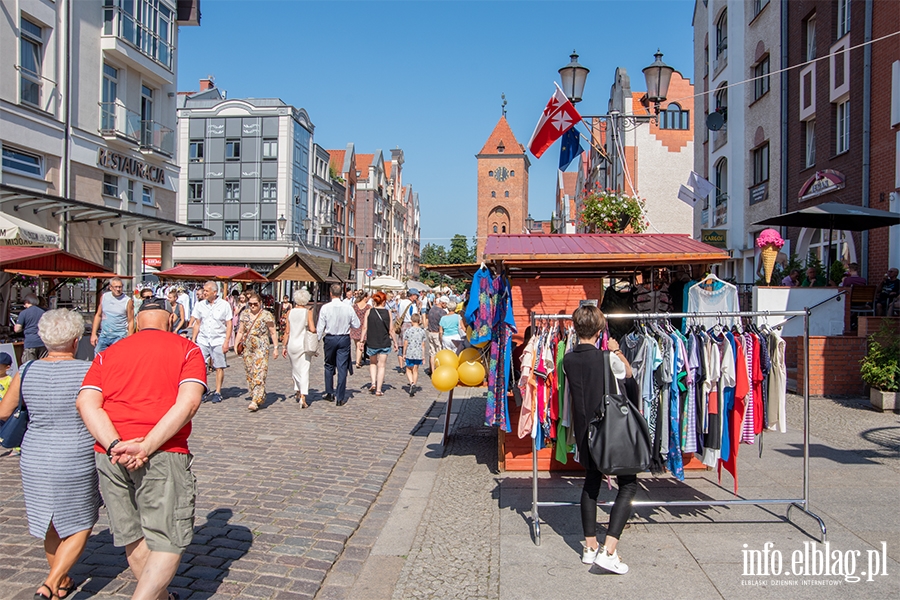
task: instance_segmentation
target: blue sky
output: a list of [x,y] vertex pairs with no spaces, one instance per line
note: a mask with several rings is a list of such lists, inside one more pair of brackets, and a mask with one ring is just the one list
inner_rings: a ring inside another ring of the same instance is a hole
[[[476,155],[501,116],[501,93],[507,94],[507,117],[520,143],[526,144],[573,48],[577,50],[581,63],[591,69],[579,111],[584,115],[605,113],[616,66],[627,68],[635,92],[644,87],[641,69],[651,63],[657,46],[665,53],[664,60],[693,81],[692,28],[693,0],[546,2],[405,1],[320,2],[293,0],[203,0],[201,28],[180,28],[178,90],[196,90],[200,78],[212,75],[229,97],[278,97],[292,105],[305,108],[316,126],[315,141],[328,149],[342,149],[351,141],[359,154],[381,149],[389,160],[391,148],[400,147],[405,153],[404,184],[412,184],[421,202],[422,245],[433,243],[446,245],[454,234],[475,235]],[[534,219],[547,219],[553,210],[559,149],[557,143],[538,160],[531,157],[529,208]]]

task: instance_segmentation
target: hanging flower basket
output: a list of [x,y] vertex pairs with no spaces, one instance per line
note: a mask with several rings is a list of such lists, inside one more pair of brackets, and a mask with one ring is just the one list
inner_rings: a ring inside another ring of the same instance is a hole
[[644,212],[644,200],[636,197],[629,196],[619,191],[607,189],[598,189],[584,198],[579,216],[580,223],[588,233],[643,233],[649,225]]

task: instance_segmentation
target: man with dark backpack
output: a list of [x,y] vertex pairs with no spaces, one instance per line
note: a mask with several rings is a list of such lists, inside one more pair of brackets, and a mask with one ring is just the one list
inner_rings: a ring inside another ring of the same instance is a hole
[[606,327],[606,318],[597,306],[585,305],[573,312],[573,325],[579,341],[572,351],[564,356],[563,363],[568,388],[571,396],[574,431],[580,461],[586,471],[585,480],[581,497],[581,515],[585,539],[582,557],[583,564],[594,564],[611,573],[626,574],[629,567],[619,559],[615,548],[631,512],[631,504],[637,489],[637,475],[617,475],[618,492],[610,514],[609,526],[602,548],[598,543],[596,535],[597,501],[604,474],[598,470],[591,457],[588,440],[588,426],[604,398],[606,378],[611,376],[605,367],[604,354],[608,353],[610,369],[631,403],[639,411],[640,401],[639,387],[633,377],[630,365],[613,339],[609,339],[609,352],[597,349],[597,343]]

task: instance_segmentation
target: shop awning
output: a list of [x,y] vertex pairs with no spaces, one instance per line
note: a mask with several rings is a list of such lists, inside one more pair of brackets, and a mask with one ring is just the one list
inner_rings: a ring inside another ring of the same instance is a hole
[[12,216],[25,214],[26,209],[36,214],[49,210],[53,216],[65,216],[68,222],[80,223],[115,224],[125,226],[137,226],[142,233],[176,237],[204,237],[214,235],[213,231],[200,227],[191,226],[170,220],[90,203],[51,195],[4,184],[0,184],[0,210]]
[[299,252],[295,252],[284,259],[268,276],[269,281],[312,281],[320,283],[342,283],[349,280],[350,264],[337,262],[330,258],[313,256]]
[[728,252],[708,245],[681,234],[523,234],[519,235],[490,235],[486,243],[484,257],[486,261],[501,262],[515,274],[516,269],[538,272],[584,272],[635,269],[649,267],[694,264],[709,264],[721,262],[729,258]]
[[58,246],[59,239],[57,234],[44,228],[37,226],[17,217],[0,213],[0,246]]
[[117,276],[103,266],[56,248],[26,247],[1,247],[0,252],[0,270],[7,272],[35,277],[84,278],[111,278]]
[[201,281],[212,280],[223,280],[245,282],[266,282],[267,278],[254,270],[247,267],[239,266],[184,264],[153,274],[161,279],[169,279],[186,281],[193,280]]

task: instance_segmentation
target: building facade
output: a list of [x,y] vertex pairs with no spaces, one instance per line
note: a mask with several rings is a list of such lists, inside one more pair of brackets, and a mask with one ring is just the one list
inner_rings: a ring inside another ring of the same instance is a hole
[[176,221],[176,196],[179,177],[175,140],[178,35],[181,26],[199,25],[199,1],[141,0],[132,3],[60,0],[1,1],[5,18],[0,32],[0,144],[2,151],[0,209],[59,234],[63,249],[100,264],[117,273],[139,277],[144,269],[144,242],[159,243],[161,267],[172,265],[172,245],[177,236],[208,234],[200,227],[188,227]]
[[356,154],[356,161],[356,239],[358,255],[357,282],[359,286],[365,285],[371,278],[391,273],[392,265],[390,252],[391,246],[391,216],[390,205],[392,201],[389,191],[384,158],[381,149],[372,154]]
[[518,142],[504,114],[500,119],[481,150],[476,156],[477,164],[477,198],[476,255],[479,261],[483,254],[488,235],[512,233],[518,234],[524,232],[528,215],[528,171],[530,164],[523,145]]
[[[868,45],[863,44],[894,32],[900,22],[900,5],[892,2],[867,2],[863,0],[809,1],[787,3],[787,52],[790,64],[811,63],[788,73],[787,106],[787,210],[791,211],[826,202],[836,202],[898,212],[897,192],[900,187],[900,43],[894,37]],[[900,226],[862,232],[835,231],[832,238],[832,257],[860,264],[861,274],[876,284],[889,267],[900,266]],[[828,255],[828,232],[809,228],[790,228],[787,232],[802,260],[812,251],[825,263]]]
[[265,274],[292,251],[338,259],[338,254],[333,248],[333,203],[327,153],[316,147],[313,140],[314,127],[305,109],[291,106],[278,99],[227,99],[203,89],[198,94],[184,94],[178,113],[178,140],[182,177],[180,182],[178,216],[193,226],[210,229],[214,235],[208,240],[185,240],[175,245],[175,262],[246,265]]
[[[336,199],[335,210],[335,221],[336,249],[341,256],[341,261],[350,264],[355,270],[359,270],[357,249],[356,228],[356,196],[357,172],[355,146],[351,141],[344,150],[328,150],[330,164],[329,169],[332,181],[333,191]],[[358,273],[354,280],[359,282],[361,277]]]

